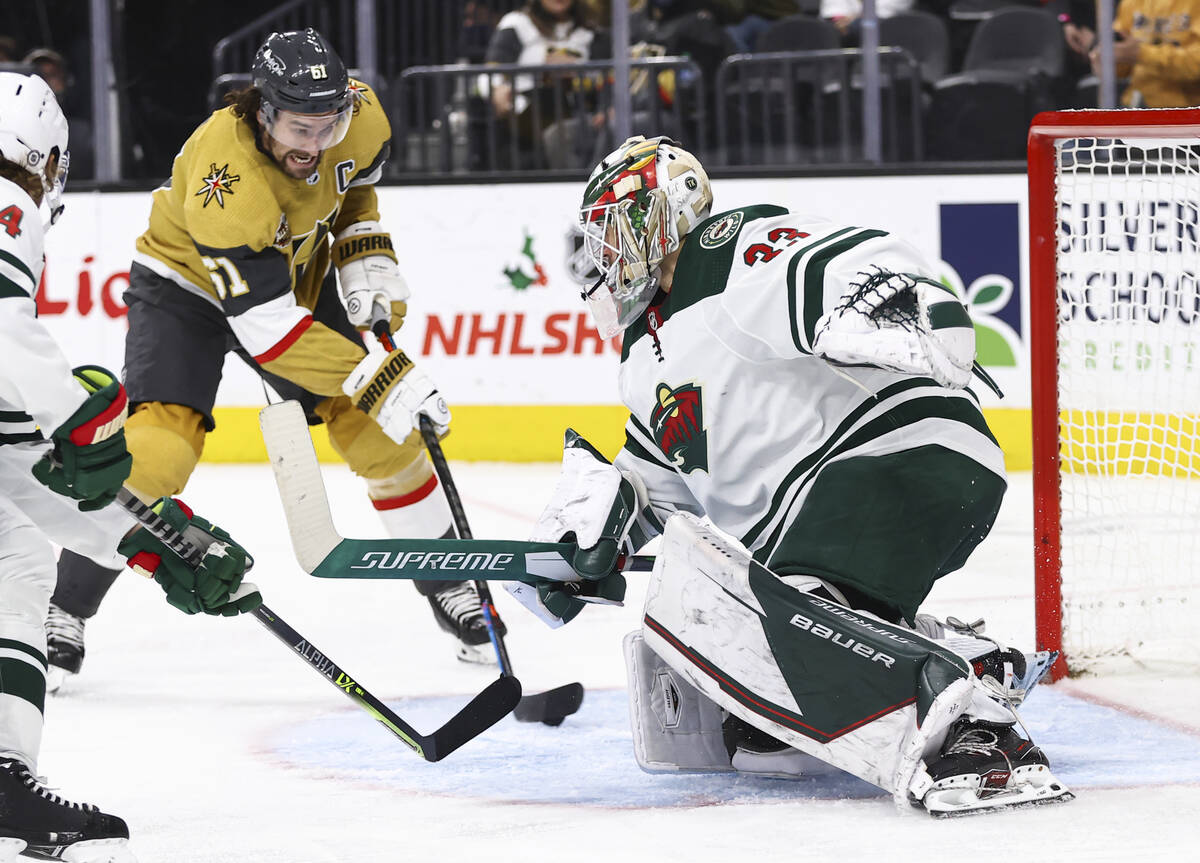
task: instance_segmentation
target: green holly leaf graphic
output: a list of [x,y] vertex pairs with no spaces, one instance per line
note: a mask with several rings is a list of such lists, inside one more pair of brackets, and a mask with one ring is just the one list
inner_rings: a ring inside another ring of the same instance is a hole
[[985,305],[1001,298],[1005,291],[1005,286],[1000,284],[993,283],[982,287],[975,292],[971,298],[971,305]]

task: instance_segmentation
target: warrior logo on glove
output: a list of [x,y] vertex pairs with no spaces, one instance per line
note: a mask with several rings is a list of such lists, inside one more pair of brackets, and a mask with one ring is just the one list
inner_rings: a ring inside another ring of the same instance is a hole
[[376,403],[384,394],[392,382],[401,377],[412,367],[413,363],[403,351],[395,351],[378,371],[371,382],[359,395],[356,405],[362,411],[370,413]]

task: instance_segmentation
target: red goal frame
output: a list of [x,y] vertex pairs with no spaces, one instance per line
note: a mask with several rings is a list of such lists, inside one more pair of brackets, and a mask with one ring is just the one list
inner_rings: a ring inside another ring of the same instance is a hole
[[1200,139],[1200,109],[1085,110],[1045,112],[1033,118],[1028,138],[1029,224],[1029,311],[1030,329],[1036,642],[1038,649],[1058,650],[1060,654],[1050,673],[1055,681],[1068,674],[1068,658],[1063,650],[1062,616],[1061,519],[1057,337],[1058,292],[1057,285],[1057,249],[1056,142],[1063,139],[1140,137]]

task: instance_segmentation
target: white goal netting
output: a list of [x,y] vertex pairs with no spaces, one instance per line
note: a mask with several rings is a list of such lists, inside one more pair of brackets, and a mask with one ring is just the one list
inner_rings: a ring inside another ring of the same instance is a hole
[[1063,644],[1073,671],[1095,669],[1114,663],[1200,662],[1200,380],[1200,141],[1147,139],[1062,139],[1057,145],[1058,390],[1062,517]]

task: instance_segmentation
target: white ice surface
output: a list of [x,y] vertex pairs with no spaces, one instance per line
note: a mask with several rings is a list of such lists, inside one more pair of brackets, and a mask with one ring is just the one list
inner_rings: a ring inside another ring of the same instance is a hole
[[[1200,837],[1200,689],[1195,678],[1165,678],[1149,672],[1060,684],[1030,698],[1024,714],[1058,770],[1079,794],[1073,803],[949,822],[897,814],[889,800],[855,784],[745,782],[717,777],[650,777],[634,767],[624,702],[620,637],[638,624],[643,576],[631,575],[626,608],[589,608],[573,624],[553,632],[497,591],[514,665],[528,692],[579,680],[589,689],[582,710],[558,728],[517,724],[511,718],[437,765],[419,760],[251,619],[187,618],[166,606],[157,587],[127,572],[88,629],[84,672],[48,703],[41,772],[68,797],[96,802],[129,822],[140,863],[336,863],[391,861],[683,861],[1122,860],[1191,860]],[[258,562],[253,575],[274,610],[422,731],[430,731],[495,673],[460,664],[411,585],[387,581],[322,581],[302,574],[291,554],[268,467],[201,465],[183,498],[250,546]],[[996,530],[967,566],[938,585],[926,610],[966,618],[987,617],[990,634],[1024,646],[1033,643],[1029,477],[1017,475]],[[452,465],[476,537],[523,538],[553,487],[558,465],[462,464]],[[382,535],[358,480],[336,465],[324,471],[340,531],[353,537]]]

